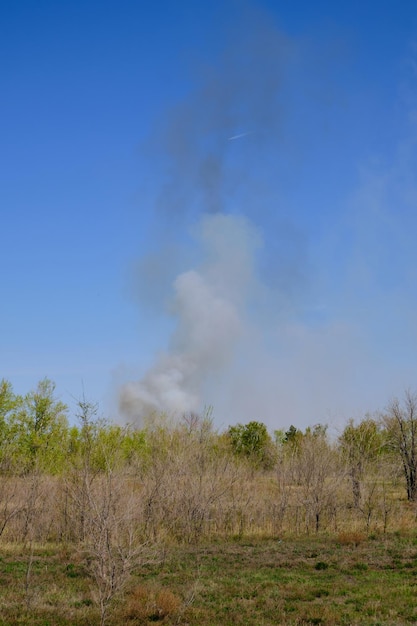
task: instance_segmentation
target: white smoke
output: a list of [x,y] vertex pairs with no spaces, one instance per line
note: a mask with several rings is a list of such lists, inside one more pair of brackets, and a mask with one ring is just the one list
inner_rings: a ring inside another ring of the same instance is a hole
[[[367,144],[356,154],[338,149],[347,140],[345,120],[357,129],[357,120],[331,105],[340,82],[340,64],[324,58],[323,50],[283,35],[268,14],[246,14],[211,67],[203,64],[186,99],[168,111],[149,139],[151,158],[144,159],[144,177],[153,188],[141,199],[151,212],[148,252],[139,260],[133,290],[142,310],[152,307],[154,329],[167,292],[171,288],[170,312],[176,324],[168,345],[140,379],[123,386],[119,404],[129,418],[139,421],[150,412],[184,413],[213,405],[216,421],[223,424],[259,420],[272,428],[308,425],[359,416],[376,408],[403,385],[412,387],[417,365],[415,311],[417,307],[415,264],[416,144],[414,127],[408,140],[400,144],[388,168],[372,157],[370,172],[351,189]],[[197,224],[195,249],[184,235],[192,223]],[[187,262],[197,249],[199,262]],[[262,224],[262,241],[254,225]]]
[[256,250],[260,243],[260,238],[252,224],[242,216],[218,214],[202,217],[197,234],[203,250],[203,261],[200,267],[180,274],[174,281],[171,309],[176,319],[176,326],[167,352],[160,354],[155,363],[140,381],[127,383],[122,389],[120,399],[121,408],[129,417],[138,420],[153,412],[176,414],[201,410],[207,400],[203,397],[205,385],[210,383],[210,378],[222,372],[232,362],[239,340],[245,332],[245,305],[248,294],[252,293],[256,280],[254,271]]

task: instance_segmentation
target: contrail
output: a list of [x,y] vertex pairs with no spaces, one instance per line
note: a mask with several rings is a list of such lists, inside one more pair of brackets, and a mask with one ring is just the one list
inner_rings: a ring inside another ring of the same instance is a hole
[[241,138],[250,134],[252,134],[253,131],[248,131],[243,133],[237,134],[228,138],[228,141],[234,140],[240,138]]

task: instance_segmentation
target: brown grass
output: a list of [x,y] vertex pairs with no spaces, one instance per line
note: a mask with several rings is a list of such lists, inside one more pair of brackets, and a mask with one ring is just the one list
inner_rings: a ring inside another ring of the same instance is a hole
[[357,546],[367,540],[367,538],[365,534],[361,532],[357,531],[345,531],[339,533],[337,539],[338,543],[345,545],[350,545]]
[[125,621],[133,621],[136,623],[146,623],[149,621],[163,621],[167,618],[176,616],[181,608],[182,603],[180,598],[167,588],[162,588],[158,586],[149,584],[142,584],[135,587],[128,595],[123,612],[123,617]]

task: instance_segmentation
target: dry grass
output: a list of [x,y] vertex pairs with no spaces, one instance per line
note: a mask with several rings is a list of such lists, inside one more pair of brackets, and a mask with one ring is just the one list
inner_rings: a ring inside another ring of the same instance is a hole
[[350,545],[357,546],[367,540],[367,536],[363,532],[355,531],[345,531],[339,533],[337,537],[338,544],[346,545]]
[[128,595],[124,603],[124,609],[122,612],[122,616],[125,622],[143,623],[159,621],[164,621],[167,617],[172,618],[178,615],[182,603],[181,599],[170,590],[153,584],[141,584],[134,587]]

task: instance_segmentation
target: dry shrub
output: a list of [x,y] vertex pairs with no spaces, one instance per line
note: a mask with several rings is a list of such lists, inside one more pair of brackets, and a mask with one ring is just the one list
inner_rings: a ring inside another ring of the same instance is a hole
[[127,620],[140,620],[163,621],[165,618],[175,616],[179,611],[182,604],[181,599],[168,589],[147,585],[137,585],[130,593],[127,599],[124,610],[124,618]]
[[345,531],[339,533],[338,538],[338,543],[345,545],[352,545],[357,546],[366,540],[366,535],[358,531]]

